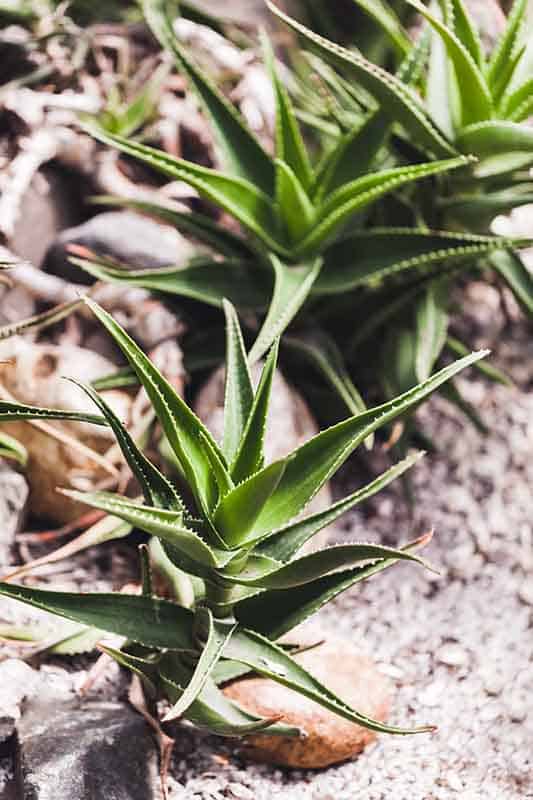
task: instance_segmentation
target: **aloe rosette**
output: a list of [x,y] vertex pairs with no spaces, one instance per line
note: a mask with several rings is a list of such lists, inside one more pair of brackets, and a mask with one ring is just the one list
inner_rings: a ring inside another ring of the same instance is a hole
[[[394,163],[407,157],[417,160],[437,151],[428,131],[437,131],[456,152],[475,156],[475,161],[459,172],[436,177],[430,192],[423,188],[402,198],[400,204],[385,211],[386,216],[402,215],[419,226],[420,246],[425,240],[429,247],[416,253],[416,232],[411,230],[404,241],[408,251],[404,264],[396,255],[403,239],[390,229],[390,269],[376,272],[384,279],[367,301],[365,322],[350,334],[343,328],[344,352],[350,365],[364,358],[364,345],[372,350],[376,336],[385,333],[385,385],[392,394],[427,376],[444,349],[456,353],[467,348],[448,334],[454,278],[466,270],[492,268],[507,284],[526,313],[533,314],[533,279],[516,250],[531,243],[500,239],[500,246],[476,247],[476,236],[488,234],[494,216],[533,201],[533,184],[529,172],[533,162],[533,131],[528,121],[533,109],[532,47],[526,24],[527,0],[514,0],[504,31],[490,55],[484,51],[479,32],[463,0],[440,0],[428,7],[417,0],[405,0],[404,5],[419,13],[426,24],[416,42],[411,42],[394,9],[381,3],[354,0],[381,28],[392,52],[398,52],[398,41],[403,43],[401,64],[395,75],[308,29],[271,5],[272,11],[297,33],[314,55],[316,68],[321,69],[340,105],[348,100],[348,111],[362,119],[361,125],[372,130],[371,157],[375,160],[386,152]],[[464,239],[444,252],[437,241],[431,242],[431,229],[435,227]],[[357,85],[372,99],[365,109],[349,92]],[[448,386],[448,395],[475,416],[458,394]],[[438,276],[431,272],[431,261],[437,257],[441,265]],[[336,130],[337,141],[348,141],[350,134]],[[349,328],[353,310],[348,307],[344,316]],[[489,369],[491,377],[504,381],[506,376]],[[474,236],[470,248],[465,245],[469,236]]]
[[427,537],[397,549],[370,543],[344,543],[302,556],[297,552],[319,531],[410,468],[422,454],[411,455],[368,484],[320,512],[300,516],[313,496],[359,445],[381,426],[409,410],[458,372],[479,360],[485,353],[474,353],[455,362],[394,401],[347,418],[317,435],[286,457],[265,465],[263,446],[271,385],[277,357],[277,341],[270,350],[256,391],[253,387],[235,308],[225,302],[227,329],[227,359],[223,442],[219,444],[147,357],[107,312],[88,299],[88,304],[124,354],[145,389],[186,484],[191,501],[188,505],[175,487],[142,452],[110,408],[91,386],[81,386],[101,412],[93,415],[0,402],[0,420],[43,418],[81,420],[109,426],[142,490],[145,503],[112,493],[68,491],[68,495],[151,535],[173,585],[180,588],[174,601],[154,595],[145,553],[143,595],[64,593],[0,582],[0,593],[85,625],[123,637],[121,649],[105,648],[117,661],[140,676],[149,695],[167,698],[172,706],[166,718],[181,717],[221,735],[236,736],[268,729],[269,734],[296,735],[300,732],[271,719],[260,719],[224,697],[217,685],[251,671],[283,684],[342,716],[374,730],[392,733],[411,732],[372,720],[346,705],[291,658],[291,647],[275,641],[343,591],[402,560],[424,564],[415,551],[427,541]]
[[[432,276],[463,267],[465,261],[525,244],[523,240],[469,232],[405,226],[367,225],[370,214],[380,218],[384,198],[411,187],[427,186],[430,195],[439,174],[446,184],[453,173],[466,174],[471,160],[432,119],[410,86],[420,76],[420,52],[411,53],[402,38],[404,59],[395,78],[363,57],[317,36],[270,6],[283,20],[294,27],[321,56],[346,69],[381,106],[375,113],[353,122],[333,145],[317,154],[306,147],[293,102],[280,77],[270,45],[264,40],[265,57],[276,102],[275,157],[264,149],[223,94],[195,64],[173,32],[165,0],[143,0],[145,19],[163,46],[172,53],[211,122],[222,170],[208,168],[174,157],[139,142],[106,132],[92,121],[86,123],[92,136],[172,178],[183,181],[240,223],[238,232],[201,213],[181,213],[158,205],[103,197],[104,202],[122,204],[162,219],[207,248],[206,254],[159,270],[131,269],[102,258],[73,258],[74,262],[99,279],[147,288],[158,293],[192,299],[218,308],[227,297],[244,316],[256,338],[249,356],[253,362],[262,357],[275,339],[290,328],[291,339],[284,339],[283,359],[296,359],[297,369],[310,363],[321,385],[333,390],[340,409],[336,416],[366,408],[357,386],[361,377],[351,364],[360,341],[372,339],[385,314],[414,295],[418,299]],[[399,166],[389,156],[378,166],[375,158],[390,134],[391,121],[415,143],[420,143],[433,160]],[[429,375],[441,350],[424,348],[418,359],[420,380]],[[205,363],[205,346],[187,353],[191,363]],[[377,290],[392,283],[392,301],[382,302]],[[351,330],[338,332],[338,321],[349,319]]]

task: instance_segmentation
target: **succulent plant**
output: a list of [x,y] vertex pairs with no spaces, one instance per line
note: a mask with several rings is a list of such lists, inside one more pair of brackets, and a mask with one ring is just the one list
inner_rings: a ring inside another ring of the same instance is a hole
[[412,454],[367,485],[320,512],[301,518],[301,513],[317,491],[373,431],[408,410],[458,372],[485,355],[477,352],[457,361],[396,400],[351,417],[323,431],[283,459],[264,465],[263,451],[266,418],[278,347],[276,341],[267,357],[257,389],[253,389],[239,324],[234,308],[226,302],[227,344],[224,438],[220,445],[134,342],[105,311],[89,300],[85,301],[116,342],[143,385],[179,466],[191,501],[186,503],[176,488],[139,449],[120,421],[91,386],[82,386],[102,414],[90,415],[0,402],[0,420],[27,418],[65,418],[109,425],[142,490],[145,503],[108,492],[67,492],[70,496],[94,508],[100,509],[151,535],[182,588],[177,602],[154,595],[148,569],[144,571],[143,595],[65,593],[0,583],[0,595],[16,599],[82,624],[125,637],[121,650],[106,649],[118,662],[140,675],[149,694],[166,697],[173,706],[166,718],[183,717],[214,732],[231,737],[268,729],[269,734],[298,735],[274,719],[260,719],[227,700],[216,685],[251,670],[299,692],[343,717],[375,730],[393,733],[409,732],[368,718],[349,707],[317,681],[291,657],[291,647],[275,641],[347,588],[401,561],[423,563],[414,551],[427,541],[427,537],[397,549],[370,543],[339,544],[300,557],[297,552],[311,537],[356,504],[368,498],[414,464],[421,454]]
[[[283,361],[296,360],[300,373],[310,363],[320,385],[334,391],[335,399],[327,403],[335,418],[366,408],[359,389],[360,374],[352,365],[346,366],[362,337],[367,341],[382,323],[383,311],[412,295],[419,297],[431,275],[464,267],[465,260],[522,244],[519,239],[416,227],[368,225],[369,213],[379,220],[383,216],[376,202],[420,179],[441,176],[446,185],[453,169],[464,174],[470,157],[459,153],[407,87],[420,74],[418,60],[409,52],[394,79],[366,59],[317,37],[320,52],[352,66],[368,97],[374,95],[387,111],[356,118],[335,144],[318,154],[306,147],[290,95],[279,76],[276,61],[266,38],[263,43],[276,101],[275,159],[261,146],[230,103],[193,62],[175,36],[163,0],[143,0],[145,17],[162,44],[171,51],[210,119],[225,171],[199,166],[127,138],[113,135],[89,121],[88,130],[97,138],[170,177],[185,182],[240,223],[240,232],[216,221],[206,213],[181,213],[154,204],[107,199],[158,217],[209,248],[209,252],[184,264],[157,270],[135,270],[87,254],[72,260],[99,279],[144,287],[151,290],[220,307],[225,296],[237,307],[256,337],[249,359],[258,360],[277,337],[291,327],[282,351]],[[408,165],[395,163],[389,154],[375,161],[389,134],[391,117],[436,160]],[[423,341],[418,358],[421,378],[430,375],[441,348],[441,335],[431,348]],[[377,288],[391,284],[392,299],[382,303]],[[205,364],[205,352],[187,352],[191,363]],[[313,44],[315,35],[290,20]],[[422,194],[423,198],[433,191],[433,183]],[[345,320],[349,329],[338,327]]]
[[[461,231],[463,235],[489,233],[493,217],[533,200],[533,183],[527,169],[533,164],[533,132],[527,120],[533,109],[533,82],[531,70],[531,46],[525,34],[526,0],[515,0],[500,39],[490,56],[484,52],[479,33],[463,0],[442,0],[427,7],[417,0],[405,0],[404,6],[418,11],[427,24],[416,41],[412,42],[396,75],[325,39],[271,6],[274,12],[307,43],[339,104],[345,104],[348,117],[358,116],[377,133],[372,157],[377,158],[383,146],[395,163],[423,158],[430,150],[426,128],[437,128],[456,151],[475,156],[475,161],[459,172],[435,179],[429,192],[422,187],[383,211],[386,219],[402,217],[428,235],[430,229]],[[443,258],[439,276],[428,275],[428,254],[409,259],[409,282],[398,285],[399,270],[394,267],[380,289],[367,297],[367,323],[350,336],[346,331],[353,328],[353,308],[345,307],[343,335],[345,356],[352,365],[364,359],[364,344],[375,353],[374,338],[384,335],[384,381],[393,395],[426,376],[445,348],[456,353],[463,345],[447,335],[454,279],[460,272],[492,268],[507,284],[526,313],[533,314],[533,279],[515,249],[529,244],[526,240],[513,246],[509,241],[500,249],[471,252],[453,262]],[[391,44],[408,37],[392,7],[373,15]],[[353,100],[354,85],[372,98],[366,104]],[[374,4],[354,0],[366,12]],[[339,128],[335,136],[342,142],[347,136]],[[389,239],[390,248],[394,251],[394,238]]]

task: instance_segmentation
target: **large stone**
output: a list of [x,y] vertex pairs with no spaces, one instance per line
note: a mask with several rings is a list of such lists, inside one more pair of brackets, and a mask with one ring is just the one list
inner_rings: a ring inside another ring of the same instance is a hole
[[[304,399],[284,378],[280,372],[276,371],[273,381],[271,398],[265,438],[265,459],[268,464],[282,458],[318,433],[319,429]],[[195,403],[195,411],[217,440],[221,442],[223,435],[224,413],[224,371],[221,367],[211,377],[198,393]],[[305,510],[305,515],[323,510],[331,503],[331,492],[327,484],[317,494]],[[324,544],[328,537],[326,532],[313,538],[312,543],[315,548]],[[261,371],[262,365],[255,365],[252,369],[252,378],[257,384]]]
[[20,529],[26,513],[29,490],[25,477],[5,464],[0,464],[0,565],[8,565],[11,561],[11,551],[16,534]]
[[127,211],[111,211],[99,214],[79,226],[65,230],[59,235],[47,252],[43,267],[46,271],[74,282],[88,284],[93,280],[87,273],[69,262],[68,245],[81,245],[102,256],[106,256],[136,268],[155,268],[182,263],[193,254],[193,246],[173,228],[136,213]]
[[55,239],[59,231],[77,223],[81,216],[81,204],[78,192],[80,182],[74,180],[69,174],[45,164],[35,176],[28,189],[23,196],[18,216],[13,233],[9,238],[9,247],[20,257],[35,265],[40,265],[48,249]]
[[154,796],[153,788],[157,783],[157,753],[150,729],[142,717],[127,706],[116,703],[85,703],[81,705],[76,703],[47,705],[32,703],[18,725],[17,771],[20,795],[25,800],[141,800],[151,800]]
[[[375,739],[375,733],[338,716],[309,699],[275,682],[261,678],[252,678],[235,682],[224,688],[224,693],[249,711],[264,717],[281,716],[281,721],[303,729],[308,735],[298,738],[258,735],[249,737],[244,743],[242,754],[252,759],[296,768],[321,768],[344,761],[356,755]],[[316,678],[358,711],[380,721],[385,721],[389,712],[391,697],[390,681],[379,672],[373,662],[361,655],[359,649],[338,638],[331,637],[322,645],[295,656],[296,660]]]
[[[80,388],[63,378],[67,376],[88,383],[113,371],[115,367],[110,361],[92,351],[68,345],[58,346],[32,343],[20,338],[5,341],[0,347],[0,360],[5,361],[0,367],[0,383],[10,397],[27,404],[95,413],[95,407]],[[25,473],[30,486],[30,505],[32,514],[45,517],[56,522],[66,522],[80,515],[82,506],[57,494],[57,487],[78,488],[91,485],[109,474],[101,463],[86,451],[72,446],[71,440],[63,441],[48,434],[35,425],[25,421],[3,423],[0,429],[18,439],[27,448],[29,457]],[[47,424],[61,435],[66,434],[100,454],[109,448],[115,440],[108,428],[83,423],[54,421]],[[113,390],[102,393],[123,421],[128,423],[131,404],[131,397],[123,391]]]

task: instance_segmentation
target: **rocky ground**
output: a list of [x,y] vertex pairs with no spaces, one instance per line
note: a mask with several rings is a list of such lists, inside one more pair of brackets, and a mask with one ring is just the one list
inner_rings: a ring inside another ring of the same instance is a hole
[[[321,772],[285,771],[263,765],[245,764],[225,742],[179,729],[171,771],[170,797],[201,800],[282,798],[286,800],[348,800],[356,796],[364,800],[445,800],[456,797],[465,800],[522,800],[533,797],[531,738],[533,734],[533,537],[532,524],[533,448],[532,341],[527,327],[515,324],[510,333],[496,313],[490,314],[497,363],[510,369],[519,383],[514,389],[493,385],[473,376],[462,380],[462,390],[491,424],[491,433],[484,439],[437,398],[420,412],[426,432],[434,437],[442,452],[419,465],[413,477],[418,503],[411,519],[397,486],[348,519],[344,536],[394,542],[434,526],[436,535],[427,555],[443,569],[440,579],[409,566],[398,567],[340,598],[316,618],[325,631],[334,630],[371,655],[398,687],[392,721],[401,724],[432,722],[438,726],[436,734],[404,738],[383,737],[356,760]],[[116,769],[107,798],[138,798],[133,787],[118,784],[128,780],[128,765]],[[149,738],[139,737],[139,746],[145,748],[144,787],[150,775],[155,798],[159,790]],[[113,742],[116,708],[85,707],[85,714],[105,714],[100,724],[113,730],[103,739]],[[63,686],[62,703],[71,708],[75,675],[70,688]],[[488,304],[478,303],[474,322],[481,323]],[[4,759],[0,782],[10,775],[11,761]],[[85,702],[112,698],[101,690]],[[64,735],[58,722],[45,736]],[[46,684],[54,677],[54,669],[48,668]],[[4,689],[9,674],[4,661]],[[134,724],[128,715],[124,727]],[[30,796],[49,798],[45,792]]]

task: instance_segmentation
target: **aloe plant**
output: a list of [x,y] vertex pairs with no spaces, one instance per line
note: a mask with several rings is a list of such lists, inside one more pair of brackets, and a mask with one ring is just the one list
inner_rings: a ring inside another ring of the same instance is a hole
[[[423,179],[430,193],[439,174],[447,184],[453,171],[465,173],[470,161],[435,124],[409,88],[420,70],[415,58],[408,52],[392,85],[386,72],[356,54],[328,43],[327,48],[352,64],[367,96],[374,96],[436,161],[398,165],[388,156],[378,165],[375,157],[387,140],[390,123],[379,111],[365,118],[357,117],[336,143],[317,154],[306,147],[293,103],[280,75],[268,41],[264,41],[265,56],[276,100],[275,158],[261,146],[229,102],[194,63],[176,37],[166,12],[166,0],[143,0],[144,14],[154,33],[175,58],[210,119],[224,171],[198,166],[130,139],[104,132],[94,121],[86,123],[90,132],[99,140],[173,178],[185,182],[241,224],[238,233],[203,213],[180,213],[154,204],[106,199],[158,217],[206,246],[208,252],[186,263],[158,270],[133,270],[102,258],[74,258],[74,262],[99,279],[145,287],[159,293],[187,298],[220,308],[226,296],[245,317],[255,336],[250,361],[261,358],[275,339],[289,328],[294,342],[304,345],[291,351],[301,365],[308,361],[340,401],[340,415],[366,407],[356,385],[360,376],[344,362],[355,346],[351,340],[368,327],[368,313],[353,315],[358,299],[385,283],[401,284],[395,293],[422,288],[421,282],[443,270],[462,267],[466,259],[520,245],[520,240],[479,234],[414,227],[367,225],[370,213],[379,220],[382,199]],[[352,329],[338,333],[335,323],[347,318]],[[191,362],[205,363],[205,354],[188,353]],[[431,371],[435,360],[425,360],[425,378]],[[302,26],[289,22],[311,39],[315,37]]]
[[[93,124],[89,130],[101,141],[139,159],[172,178],[184,181],[239,222],[247,237],[229,232],[203,215],[177,214],[152,206],[139,206],[149,213],[157,214],[216,250],[218,256],[201,258],[188,265],[162,271],[121,271],[103,261],[82,263],[92,274],[114,281],[125,281],[220,306],[224,296],[232,300],[239,309],[267,309],[251,358],[259,358],[298,314],[309,297],[329,286],[335,275],[346,271],[346,264],[337,265],[338,251],[332,249],[343,239],[346,223],[366,210],[380,198],[399,187],[468,164],[468,158],[458,155],[434,126],[424,128],[428,145],[442,160],[368,173],[367,142],[370,131],[353,131],[349,149],[344,142],[325,159],[313,163],[302,138],[289,95],[279,77],[269,44],[265,41],[266,59],[277,103],[276,154],[272,158],[250,132],[231,105],[192,62],[177,39],[167,17],[163,0],[144,0],[145,17],[164,46],[174,54],[179,68],[188,76],[191,88],[196,91],[212,122],[225,172],[196,165],[119,136],[109,135]],[[385,232],[377,231],[375,247],[379,252]],[[371,249],[374,241],[366,231],[365,248]],[[474,244],[490,246],[483,238]],[[352,254],[358,244],[352,243]]]
[[[373,158],[383,157],[384,150],[394,164],[406,157],[423,158],[428,153],[427,126],[438,128],[456,151],[475,156],[476,160],[464,169],[443,179],[436,177],[431,189],[403,195],[398,204],[382,209],[386,219],[399,216],[419,226],[420,234],[427,236],[432,228],[457,232],[451,235],[487,235],[494,216],[533,201],[533,184],[527,170],[533,163],[533,131],[526,121],[533,108],[533,80],[531,76],[531,46],[525,34],[526,1],[514,0],[505,31],[491,54],[484,53],[480,36],[463,0],[441,0],[428,8],[417,0],[404,0],[404,7],[420,12],[427,25],[416,43],[412,43],[396,75],[367,62],[358,55],[314,33],[272,6],[272,10],[304,40],[325,71],[324,78],[340,104],[345,104],[349,115],[359,114],[380,135],[374,139]],[[337,322],[343,311],[333,308],[338,335],[346,339],[345,354],[352,365],[365,359],[365,344],[372,353],[376,336],[384,335],[384,381],[392,395],[428,375],[444,349],[455,351],[454,339],[448,337],[454,276],[467,270],[490,267],[506,282],[527,314],[533,314],[533,279],[515,250],[521,244],[501,241],[502,249],[464,251],[464,258],[442,259],[441,275],[434,279],[427,267],[432,258],[429,251],[409,259],[409,283],[398,286],[399,270],[393,267],[381,290],[367,297],[366,322],[353,333],[353,308],[346,304],[344,328]],[[373,12],[374,19],[383,27],[384,38],[392,42],[392,31],[405,42],[407,34],[392,7],[385,14]],[[353,99],[353,85],[363,89],[372,99],[365,107]],[[354,0],[364,10],[377,4]],[[337,127],[336,136],[342,142],[348,136]]]
[[85,625],[124,637],[121,649],[105,651],[141,677],[149,695],[166,697],[172,706],[166,718],[184,717],[198,726],[229,737],[267,730],[269,734],[296,735],[302,732],[271,719],[261,719],[228,700],[218,689],[219,683],[251,670],[293,689],[347,719],[374,730],[392,733],[411,732],[372,720],[347,705],[293,660],[289,647],[275,641],[344,590],[400,561],[423,563],[415,551],[428,537],[397,549],[369,543],[339,544],[311,554],[297,555],[301,547],[328,524],[408,470],[421,456],[414,453],[368,484],[320,512],[299,516],[316,492],[367,437],[384,424],[409,410],[459,371],[479,360],[485,353],[474,353],[454,363],[396,400],[351,417],[323,431],[280,461],[264,464],[263,443],[278,342],[272,346],[256,390],[252,384],[240,327],[234,308],[226,302],[227,360],[223,443],[219,444],[146,356],[108,313],[88,299],[87,303],[124,354],[145,389],[182,473],[191,501],[188,505],[175,487],[140,450],[116,416],[92,387],[79,385],[94,402],[101,414],[91,415],[0,402],[0,420],[42,418],[80,419],[110,426],[143,492],[144,504],[113,493],[68,491],[69,496],[110,514],[152,536],[180,587],[178,602],[154,595],[144,556],[143,595],[66,593],[0,583],[0,595],[13,598]]

